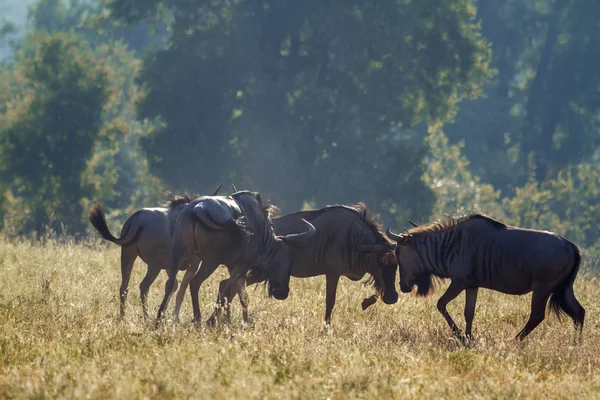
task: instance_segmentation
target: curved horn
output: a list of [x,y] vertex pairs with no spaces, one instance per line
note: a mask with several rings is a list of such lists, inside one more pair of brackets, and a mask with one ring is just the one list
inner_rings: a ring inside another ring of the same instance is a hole
[[231,186],[234,194],[235,193],[238,191],[234,184],[231,184]]
[[211,196],[217,196],[219,192],[223,185],[222,182],[213,192]]
[[403,239],[401,235],[395,234],[390,230],[391,224],[392,223],[391,221],[387,224],[385,232],[389,239],[393,240],[397,242]]
[[373,244],[371,245],[363,245],[357,246],[357,250],[361,252],[368,253],[379,253],[383,251],[384,250],[384,246],[379,244]]
[[303,222],[308,225],[309,230],[303,233],[295,234],[289,234],[284,236],[283,239],[285,242],[292,245],[303,246],[307,245],[309,240],[316,235],[316,230],[314,226],[306,220],[302,219]]
[[416,228],[420,226],[419,225],[410,220],[409,221],[409,222],[412,226]]

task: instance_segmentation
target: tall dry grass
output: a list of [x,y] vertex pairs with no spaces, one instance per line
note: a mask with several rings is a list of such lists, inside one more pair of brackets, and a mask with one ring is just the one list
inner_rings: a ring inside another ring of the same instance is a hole
[[[600,341],[599,306],[600,284],[592,273],[580,274],[574,290],[587,311],[583,345],[573,345],[574,331],[571,323],[550,317],[521,345],[512,340],[527,320],[529,296],[513,297],[485,291],[480,293],[475,322],[475,343],[467,349],[452,339],[448,328],[434,306],[437,295],[424,300],[403,294],[397,304],[389,307],[380,302],[363,313],[360,308],[362,298],[372,294],[368,287],[342,279],[332,323],[334,331],[327,333],[321,328],[324,309],[324,278],[293,280],[290,298],[282,302],[266,298],[263,288],[249,290],[254,328],[242,329],[239,302],[234,302],[233,323],[228,327],[197,330],[188,322],[158,330],[143,322],[137,286],[146,267],[138,260],[132,278],[126,321],[118,322],[119,248],[92,243],[80,245],[49,240],[42,244],[24,240],[12,242],[0,235],[0,398],[333,398],[592,398],[600,396]],[[226,275],[222,269],[200,289],[204,320],[209,316],[216,296],[217,282]],[[150,290],[150,305],[155,311],[163,294],[164,274]],[[462,296],[448,307],[463,327]],[[189,294],[184,305],[182,321],[191,321]]]

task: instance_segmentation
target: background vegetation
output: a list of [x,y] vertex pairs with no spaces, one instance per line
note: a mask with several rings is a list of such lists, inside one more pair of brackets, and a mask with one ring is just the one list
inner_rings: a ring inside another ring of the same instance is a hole
[[39,0],[30,2],[25,23],[23,3],[3,8],[5,21],[1,35],[4,57],[0,69],[0,221],[7,231],[19,234],[63,229],[75,234],[86,231],[85,213],[92,200],[103,199],[115,220],[123,221],[136,207],[156,205],[165,190],[205,193],[221,181],[261,192],[285,212],[328,204],[364,201],[385,219],[394,218],[402,227],[408,218],[423,222],[447,214],[481,211],[515,224],[558,231],[592,252],[598,245],[600,172],[598,168],[600,51],[593,38],[599,37],[598,12],[590,1],[559,0],[413,1],[384,2],[307,0],[303,2],[260,0],[198,2],[174,0]]

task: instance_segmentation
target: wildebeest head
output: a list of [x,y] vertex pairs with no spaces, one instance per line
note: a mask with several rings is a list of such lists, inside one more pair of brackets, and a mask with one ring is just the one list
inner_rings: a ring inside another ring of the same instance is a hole
[[311,238],[315,235],[316,231],[315,227],[304,219],[302,221],[306,224],[307,228],[306,232],[290,234],[283,236],[275,236],[274,252],[264,264],[264,274],[267,278],[269,287],[268,294],[279,300],[285,300],[289,294],[289,285],[292,269],[292,259],[294,248],[306,246]]
[[380,279],[374,276],[377,289],[381,291],[382,299],[386,304],[393,304],[397,302],[398,298],[398,294],[395,285],[395,279],[397,268],[397,262],[394,254],[395,244],[387,241],[380,230],[380,226],[375,216],[369,211],[364,203],[360,203],[355,207],[359,212],[364,222],[371,232],[375,240],[372,244],[364,244],[357,247],[358,250],[372,257],[376,257],[380,271]]
[[[414,285],[418,285],[418,295],[425,295],[428,290],[424,287],[432,285],[421,281],[427,277],[420,276],[418,268],[418,256],[416,251],[412,244],[412,236],[410,233],[402,234],[395,234],[390,230],[391,222],[386,226],[386,236],[397,243],[395,254],[398,264],[400,276],[400,288],[403,293],[408,293],[412,291]],[[428,277],[431,281],[431,276]]]
[[289,284],[292,267],[292,247],[304,247],[316,233],[315,227],[304,219],[303,221],[307,227],[306,231],[280,236],[276,235],[270,218],[275,208],[271,206],[263,206],[259,193],[245,192],[238,192],[231,196],[239,203],[244,213],[243,230],[248,234],[246,243],[248,251],[256,253],[252,267],[259,269],[268,280],[269,294],[279,300],[285,300],[289,294]]
[[[377,248],[372,248],[367,251],[364,247],[359,249],[361,252],[366,253],[370,256],[377,257],[377,260],[380,271],[380,278],[374,276],[376,288],[381,291],[382,299],[386,304],[395,304],[398,299],[398,294],[395,285],[395,277],[397,268],[397,264],[392,247],[384,246]],[[383,288],[381,285],[383,282]]]

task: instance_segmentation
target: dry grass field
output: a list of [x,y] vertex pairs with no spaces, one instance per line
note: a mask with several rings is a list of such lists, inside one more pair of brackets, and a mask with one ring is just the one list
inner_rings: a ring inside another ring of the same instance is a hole
[[[372,293],[369,287],[342,279],[330,333],[321,329],[324,309],[324,278],[293,280],[291,295],[285,302],[266,298],[263,287],[249,288],[253,328],[243,329],[239,304],[235,301],[231,326],[197,330],[190,324],[191,310],[187,294],[180,326],[155,329],[152,323],[143,323],[137,286],[146,268],[138,259],[131,284],[126,320],[118,322],[119,248],[93,242],[77,245],[49,240],[42,244],[24,240],[12,242],[0,235],[0,399],[23,398],[211,398],[301,398],[305,399],[382,398],[598,398],[600,391],[600,281],[591,273],[580,273],[574,288],[587,314],[583,345],[573,345],[574,331],[571,322],[550,317],[521,345],[512,341],[527,319],[529,295],[518,298],[481,290],[475,321],[475,342],[467,348],[451,338],[449,330],[435,306],[436,295],[426,300],[403,294],[393,307],[379,302],[363,313],[359,302]],[[204,321],[211,313],[219,280],[225,276],[224,267],[200,289]],[[150,305],[154,314],[162,296],[165,279],[164,273],[150,290]],[[449,310],[462,327],[463,295],[450,305]]]

